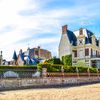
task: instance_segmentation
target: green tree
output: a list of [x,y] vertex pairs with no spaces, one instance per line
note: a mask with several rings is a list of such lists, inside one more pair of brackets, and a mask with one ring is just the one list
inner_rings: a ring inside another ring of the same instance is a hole
[[61,60],[58,58],[54,57],[50,59],[45,61],[46,62],[52,64],[62,64]]
[[72,66],[72,55],[67,55],[62,57],[62,61],[64,65]]

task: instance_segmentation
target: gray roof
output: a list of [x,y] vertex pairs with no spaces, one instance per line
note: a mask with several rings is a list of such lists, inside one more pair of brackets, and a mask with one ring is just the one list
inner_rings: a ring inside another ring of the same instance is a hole
[[[77,38],[74,33],[75,32],[73,32],[69,30],[67,30],[67,33],[70,43],[74,46],[78,45],[77,44]],[[92,42],[92,35],[94,35],[94,33],[86,29],[86,33],[87,37],[85,37],[85,44],[91,44]],[[98,47],[99,43],[99,42],[96,38],[95,42],[96,40],[96,44]]]

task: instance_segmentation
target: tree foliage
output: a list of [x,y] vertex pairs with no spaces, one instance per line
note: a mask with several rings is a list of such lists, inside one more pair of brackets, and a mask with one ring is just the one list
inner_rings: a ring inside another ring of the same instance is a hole
[[67,55],[62,57],[62,61],[64,65],[72,66],[72,55]]
[[54,57],[50,59],[45,61],[45,63],[56,64],[62,64],[61,60],[58,58]]

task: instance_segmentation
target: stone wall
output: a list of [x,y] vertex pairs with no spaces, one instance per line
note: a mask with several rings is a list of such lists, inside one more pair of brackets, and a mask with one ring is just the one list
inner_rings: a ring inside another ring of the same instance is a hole
[[43,87],[53,87],[51,86],[55,87],[60,86],[64,86],[68,87],[66,86],[78,85],[85,84],[96,83],[100,82],[100,78],[98,77],[89,77],[85,78],[87,77],[79,78],[73,78],[75,77],[69,78],[59,78],[53,77],[55,78],[31,78],[19,79],[15,78],[17,79],[13,78],[15,79],[0,79],[0,90],[5,90],[20,89],[28,88],[32,88],[36,87],[34,88]]

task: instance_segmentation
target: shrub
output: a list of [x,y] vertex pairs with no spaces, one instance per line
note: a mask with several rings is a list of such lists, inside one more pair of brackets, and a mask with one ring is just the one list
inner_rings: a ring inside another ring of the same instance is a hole
[[67,55],[62,57],[62,61],[64,65],[72,66],[72,55]]
[[87,71],[88,67],[78,67],[78,71],[81,73],[87,73]]
[[58,58],[54,57],[50,59],[45,61],[46,63],[53,64],[62,64],[62,61]]
[[76,67],[64,66],[64,72],[73,73],[77,72],[76,71]]
[[97,72],[96,68],[89,68],[90,73],[97,73]]

